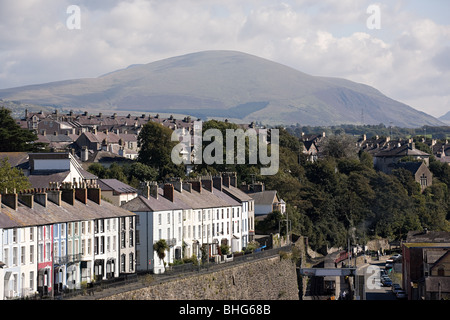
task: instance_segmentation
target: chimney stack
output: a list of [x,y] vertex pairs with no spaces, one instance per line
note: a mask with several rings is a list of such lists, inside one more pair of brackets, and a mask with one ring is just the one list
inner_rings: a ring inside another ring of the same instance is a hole
[[43,207],[47,207],[47,200],[48,196],[46,192],[44,192],[41,190],[37,190],[34,194],[34,201],[39,204],[43,206]]
[[150,196],[156,199],[158,199],[158,185],[155,181],[151,181],[149,185],[149,198]]
[[213,192],[212,176],[206,176],[201,178],[201,182],[202,188],[203,188],[209,191],[209,192]]
[[76,188],[75,191],[75,199],[83,203],[83,204],[87,204],[88,194],[87,188],[82,185],[80,185],[80,188]]
[[164,186],[163,193],[165,198],[172,202],[174,201],[174,186],[172,184],[168,183],[167,182]]
[[83,146],[81,152],[81,161],[84,162],[88,161],[88,158],[89,154],[87,146]]
[[177,180],[173,182],[174,189],[181,193],[183,189],[183,181],[182,183],[181,179],[177,179]]
[[59,206],[61,206],[62,196],[62,191],[58,190],[47,190],[46,195],[47,193],[47,199],[52,202]]
[[14,192],[15,193],[7,193],[3,194],[1,198],[1,202],[5,205],[14,210],[17,210],[18,204],[18,194]]
[[216,176],[214,177],[213,178],[213,184],[214,188],[219,189],[217,190],[222,191],[222,177],[220,176]]
[[87,188],[87,198],[95,203],[99,205],[101,204],[101,189],[96,185],[92,185]]
[[73,189],[71,184],[69,183],[61,186],[61,200],[71,205],[74,205],[75,201],[75,189]]
[[200,193],[202,193],[202,183],[200,181],[196,180],[191,182],[192,188],[194,190]]
[[34,195],[30,193],[23,193],[19,194],[18,193],[18,198],[19,202],[32,209],[33,209],[34,197]]
[[230,177],[228,175],[222,174],[222,177],[223,185],[228,188],[230,187]]
[[184,182],[182,185],[182,188],[188,192],[191,193],[192,191],[192,184],[188,182]]

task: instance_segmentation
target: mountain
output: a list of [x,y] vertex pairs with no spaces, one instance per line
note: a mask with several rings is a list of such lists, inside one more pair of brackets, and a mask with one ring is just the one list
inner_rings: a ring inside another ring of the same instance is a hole
[[258,121],[269,124],[331,125],[340,124],[361,124],[363,118],[365,124],[391,124],[404,127],[416,127],[424,125],[443,125],[440,121],[433,117],[392,99],[369,86],[338,78],[312,76],[281,64],[248,54],[232,51],[205,51],[166,59],[146,64],[134,65],[94,78],[61,81],[0,90],[0,98],[30,103],[91,110],[94,109],[159,113],[188,114],[203,118],[227,118],[234,121]]
[[448,125],[450,124],[450,111],[447,112],[447,113],[440,117],[438,119]]

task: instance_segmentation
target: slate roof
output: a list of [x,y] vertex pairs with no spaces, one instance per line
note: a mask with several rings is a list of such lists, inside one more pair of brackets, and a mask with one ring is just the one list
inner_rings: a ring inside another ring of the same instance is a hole
[[406,169],[407,170],[414,174],[418,171],[421,166],[424,165],[423,162],[401,162],[399,163],[398,163],[390,165],[391,166],[395,169],[400,168]]
[[275,202],[277,202],[277,191],[273,190],[268,190],[266,191],[259,192],[253,193],[249,193],[249,196],[253,198],[254,200],[255,205],[271,205]]
[[108,191],[112,191],[118,194],[125,193],[137,193],[137,189],[134,188],[116,179],[98,179],[98,183],[100,188],[103,190]]
[[440,231],[430,231],[426,232],[422,231],[410,231],[407,236],[406,243],[450,243],[450,232]]
[[162,188],[158,188],[158,200],[152,196],[148,199],[141,195],[129,201],[121,207],[134,212],[157,211],[187,209],[204,209],[217,207],[238,206],[241,204],[240,203],[225,193],[214,188],[212,193],[202,187],[202,192],[200,193],[192,189],[191,192],[184,190],[180,192],[174,189],[174,203],[164,197]]
[[0,227],[5,228],[21,227],[42,225],[67,222],[78,221],[93,220],[101,218],[110,218],[131,216],[136,214],[121,208],[104,201],[99,205],[91,200],[87,200],[87,205],[76,200],[73,206],[61,200],[61,205],[59,206],[48,200],[46,208],[34,201],[32,209],[18,202],[17,211],[2,204],[0,212]]
[[374,154],[375,157],[391,157],[410,156],[431,156],[427,153],[426,153],[414,148],[412,148],[408,145],[406,144],[399,147],[395,147],[390,149],[381,151]]

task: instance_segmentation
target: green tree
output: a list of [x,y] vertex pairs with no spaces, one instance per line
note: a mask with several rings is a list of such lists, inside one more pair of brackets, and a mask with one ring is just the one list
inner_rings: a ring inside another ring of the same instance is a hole
[[160,259],[163,261],[164,269],[166,269],[166,264],[164,260],[166,255],[166,251],[169,250],[169,247],[165,239],[160,239],[153,245],[153,249],[156,253],[159,259]]
[[326,137],[322,143],[322,152],[324,156],[330,157],[338,159],[343,158],[356,158],[358,154],[358,148],[356,144],[356,140],[353,136],[342,134],[341,135],[337,135]]
[[156,122],[148,122],[143,127],[138,137],[138,144],[140,149],[137,161],[157,170],[159,179],[163,179],[175,176],[180,177],[184,176],[185,169],[183,164],[178,165],[172,162],[171,156],[172,150],[179,142],[171,141],[172,130]]
[[34,141],[38,139],[37,135],[33,132],[27,129],[24,129],[19,126],[12,117],[10,110],[2,107],[0,110],[0,152],[12,152],[27,151],[31,151],[35,149]]
[[29,188],[31,188],[31,184],[28,179],[23,173],[23,171],[17,168],[11,166],[7,158],[3,158],[0,163],[0,191],[3,192],[7,191],[12,192],[14,191],[19,192]]

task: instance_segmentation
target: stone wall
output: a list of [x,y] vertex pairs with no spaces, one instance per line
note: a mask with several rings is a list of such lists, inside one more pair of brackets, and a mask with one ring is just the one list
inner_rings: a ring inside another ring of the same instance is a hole
[[103,299],[105,300],[224,300],[299,300],[298,291],[296,267],[291,259],[282,259],[278,256],[275,257],[242,264],[215,272],[182,278],[159,284],[151,285],[145,288],[117,294]]

